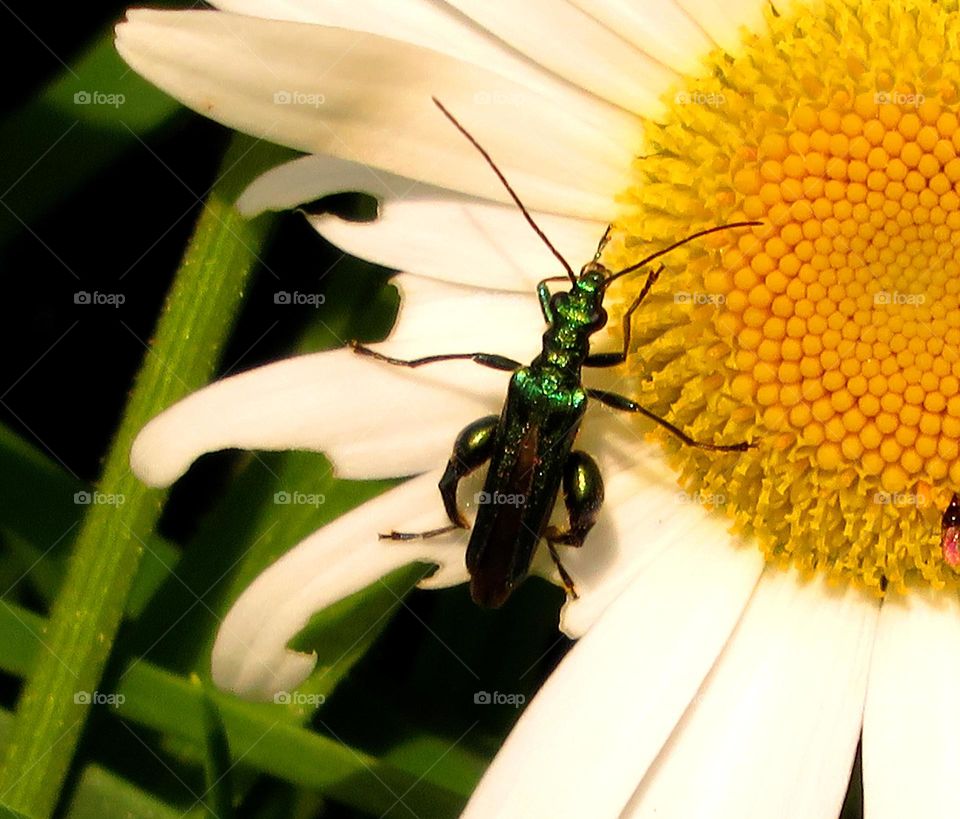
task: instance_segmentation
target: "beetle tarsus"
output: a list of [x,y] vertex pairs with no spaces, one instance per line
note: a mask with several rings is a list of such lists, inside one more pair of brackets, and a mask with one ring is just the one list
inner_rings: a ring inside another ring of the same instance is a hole
[[469,527],[456,525],[450,525],[422,532],[400,532],[394,530],[388,533],[380,533],[378,536],[380,540],[386,540],[405,541],[423,539],[428,539],[455,531],[459,529],[464,529]]
[[572,578],[563,565],[555,548],[554,542],[548,540],[547,544],[550,555],[559,573],[564,589],[571,600],[576,600],[580,598],[577,592]]

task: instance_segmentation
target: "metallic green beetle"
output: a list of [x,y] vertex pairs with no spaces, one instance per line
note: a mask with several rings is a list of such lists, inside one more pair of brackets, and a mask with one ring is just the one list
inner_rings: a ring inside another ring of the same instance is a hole
[[[487,367],[513,372],[501,414],[481,418],[465,428],[458,437],[438,488],[451,525],[420,533],[392,532],[380,537],[398,540],[431,537],[469,526],[456,504],[459,481],[490,461],[466,553],[471,596],[479,606],[499,608],[528,573],[537,544],[544,539],[569,594],[576,596],[573,582],[557,556],[556,545],[580,547],[596,520],[604,498],[603,480],[597,464],[587,453],[572,449],[590,398],[621,411],[641,414],[661,426],[688,445],[716,451],[743,451],[755,445],[747,442],[724,445],[695,441],[680,429],[621,394],[583,387],[582,367],[611,367],[625,362],[630,346],[632,317],[656,281],[663,267],[650,271],[641,290],[623,316],[623,346],[618,352],[591,354],[589,339],[608,322],[603,300],[606,289],[615,279],[641,268],[684,243],[716,231],[762,224],[757,222],[739,222],[699,231],[627,268],[611,274],[598,260],[605,241],[577,276],[538,227],[490,156],[438,101],[433,101],[484,157],[529,222],[567,271],[567,275],[543,280],[536,287],[542,312],[548,326],[543,336],[542,351],[528,366],[500,355],[485,353],[442,354],[409,360],[388,357],[353,342],[355,352],[394,365],[414,368],[441,361],[468,359]],[[561,487],[569,523],[565,531],[548,524]],[[550,294],[549,281],[570,280],[570,291]]]

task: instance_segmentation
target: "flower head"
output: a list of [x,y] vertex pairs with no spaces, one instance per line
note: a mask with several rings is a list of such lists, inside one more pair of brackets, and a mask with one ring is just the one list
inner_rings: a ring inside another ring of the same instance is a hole
[[[686,491],[682,505],[656,450],[640,438],[649,428],[594,405],[577,444],[598,459],[607,484],[607,505],[585,547],[561,553],[581,597],[565,605],[561,626],[580,641],[525,713],[467,810],[472,815],[836,816],[862,727],[866,802],[875,815],[948,815],[959,808],[950,775],[960,730],[952,703],[960,634],[953,529],[940,521],[960,480],[960,311],[955,256],[960,206],[956,3],[830,1],[786,4],[741,0],[721,6],[665,0],[638,9],[618,2],[533,3],[520,10],[487,3],[327,4],[243,7],[248,14],[136,12],[120,31],[119,48],[130,64],[193,107],[228,124],[312,153],[261,178],[240,201],[249,212],[295,205],[338,190],[370,190],[382,201],[380,220],[362,226],[327,215],[309,217],[319,231],[345,249],[401,270],[400,324],[380,352],[400,358],[477,349],[530,361],[542,329],[532,288],[554,265],[483,164],[432,108],[437,96],[478,136],[567,259],[588,260],[608,221],[615,225],[603,262],[616,270],[698,228],[747,219],[763,223],[741,235],[688,246],[669,259],[662,286],[636,315],[627,364],[592,383],[623,392],[701,441],[758,441],[755,451],[718,455],[663,438]],[[337,351],[282,362],[213,385],[167,411],[144,429],[132,455],[136,471],[152,483],[170,483],[202,452],[229,446],[323,448],[343,475],[369,477],[437,470],[464,424],[500,410],[506,377],[459,361],[407,371]],[[432,471],[314,534],[266,572],[241,596],[222,628],[214,654],[214,676],[226,687],[260,697],[304,679],[313,663],[285,647],[313,612],[412,559],[439,565],[430,585],[464,581],[461,532],[413,544],[382,543],[377,531],[429,529],[444,524]],[[637,284],[625,278],[604,305],[613,317],[630,303]],[[733,539],[704,507],[723,509],[735,523]],[[619,322],[611,321],[595,349],[615,348]],[[558,579],[545,557],[534,570]]]

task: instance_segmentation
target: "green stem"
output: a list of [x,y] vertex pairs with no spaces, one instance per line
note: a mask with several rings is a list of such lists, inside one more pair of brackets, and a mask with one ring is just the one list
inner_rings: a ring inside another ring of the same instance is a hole
[[124,499],[121,505],[93,504],[85,518],[71,556],[64,584],[51,612],[47,630],[41,637],[46,648],[24,687],[8,742],[4,768],[0,772],[0,803],[37,819],[46,819],[54,810],[92,700],[112,647],[146,541],[153,531],[167,492],[145,488],[129,470],[128,456],[133,438],[148,419],[211,379],[268,229],[268,218],[245,222],[231,206],[239,190],[259,171],[278,160],[277,148],[235,136],[223,162],[222,175],[207,200],[179,270],[105,463],[98,491]]

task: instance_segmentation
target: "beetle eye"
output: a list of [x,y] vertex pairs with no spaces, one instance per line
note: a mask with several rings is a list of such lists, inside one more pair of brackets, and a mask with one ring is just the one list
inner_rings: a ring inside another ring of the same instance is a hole
[[602,307],[600,307],[591,324],[592,329],[596,331],[604,327],[608,320],[608,315],[606,310]]
[[567,294],[564,292],[557,292],[551,296],[550,303],[552,309],[555,310],[561,306],[566,300]]

